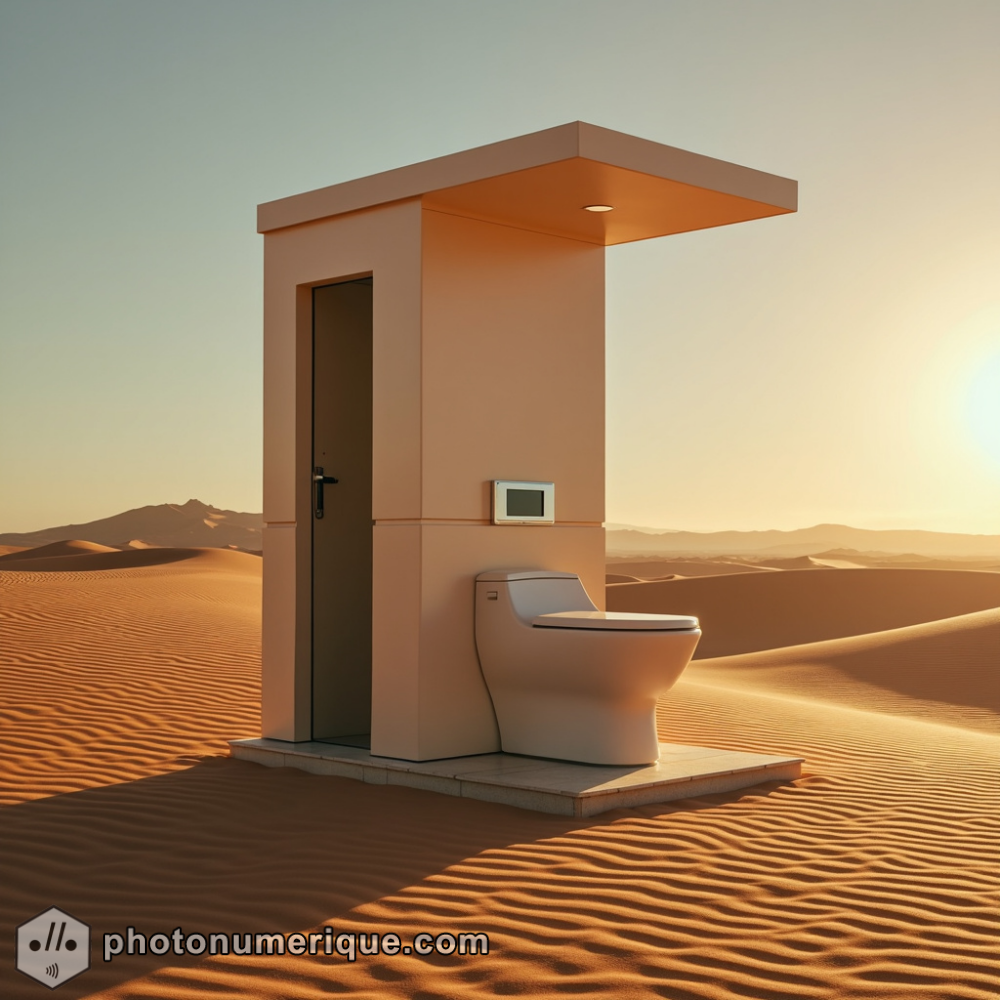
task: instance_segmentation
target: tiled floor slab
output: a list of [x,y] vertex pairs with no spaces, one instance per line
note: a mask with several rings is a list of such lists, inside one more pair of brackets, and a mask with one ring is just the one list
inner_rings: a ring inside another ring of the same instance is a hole
[[346,777],[376,784],[397,784],[464,797],[504,803],[543,812],[584,817],[613,809],[740,789],[768,781],[788,781],[800,777],[802,759],[665,743],[660,743],[660,758],[655,764],[633,767],[590,765],[498,753],[420,762],[373,756],[367,749],[316,742],[292,743],[269,739],[231,740],[232,756],[270,766],[292,766],[312,773]]

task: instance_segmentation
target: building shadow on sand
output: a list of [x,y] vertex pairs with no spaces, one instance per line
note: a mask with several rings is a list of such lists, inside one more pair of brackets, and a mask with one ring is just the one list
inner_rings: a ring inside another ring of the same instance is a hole
[[[63,794],[3,808],[0,814],[0,915],[6,930],[0,942],[5,997],[36,996],[39,984],[15,972],[14,927],[54,905],[92,926],[91,970],[62,986],[60,997],[78,998],[170,966],[194,965],[201,960],[192,956],[122,956],[105,965],[101,953],[102,935],[134,928],[147,936],[181,927],[184,932],[255,933],[304,930],[338,919],[354,908],[411,886],[483,851],[543,840],[628,817],[639,818],[707,807],[739,799],[747,790],[692,800],[611,812],[584,820],[555,816],[402,787],[371,785],[343,778],[314,776],[291,768],[273,769],[223,757],[198,759],[189,768],[126,783]],[[771,785],[748,790],[759,797]]]

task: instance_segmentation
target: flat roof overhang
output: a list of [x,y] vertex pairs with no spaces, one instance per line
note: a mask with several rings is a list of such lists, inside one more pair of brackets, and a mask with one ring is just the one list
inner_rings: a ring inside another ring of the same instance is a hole
[[[579,240],[598,245],[611,245],[790,213],[797,209],[797,181],[580,122],[576,122],[262,204],[258,208],[258,231],[264,233],[399,201],[419,198],[426,209]],[[599,213],[584,211],[584,205],[613,205],[614,211]]]

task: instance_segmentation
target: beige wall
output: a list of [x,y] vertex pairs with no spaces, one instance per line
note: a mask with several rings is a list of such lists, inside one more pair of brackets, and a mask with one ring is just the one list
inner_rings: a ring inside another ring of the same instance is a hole
[[264,570],[262,731],[265,736],[296,741],[309,740],[311,683],[310,655],[311,429],[311,286],[377,273],[381,292],[375,294],[373,328],[375,376],[374,425],[374,472],[376,493],[390,509],[405,510],[419,494],[419,377],[420,311],[420,203],[414,200],[269,233],[265,238],[264,318]]
[[[579,572],[596,603],[604,601],[604,247],[429,211],[410,201],[266,234],[265,263],[265,510],[264,735],[291,740],[309,739],[309,409],[311,402],[309,286],[368,273],[374,274],[374,472],[373,753],[416,760],[499,749],[493,710],[474,654],[473,581],[476,573],[493,568],[541,567]],[[488,481],[495,478],[554,480],[557,524],[551,527],[491,526]]]
[[488,521],[490,499],[482,484],[492,478],[555,481],[558,521],[601,525],[604,515],[604,248],[576,241],[425,210],[423,237],[423,516]]

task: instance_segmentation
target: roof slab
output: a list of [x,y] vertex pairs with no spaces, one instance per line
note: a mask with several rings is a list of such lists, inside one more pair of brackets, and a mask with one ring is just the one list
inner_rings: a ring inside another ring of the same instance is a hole
[[[794,212],[797,206],[797,181],[584,123],[575,122],[262,204],[258,209],[258,231],[264,233],[418,197],[427,209],[607,246]],[[613,212],[586,212],[585,205],[613,205]]]

